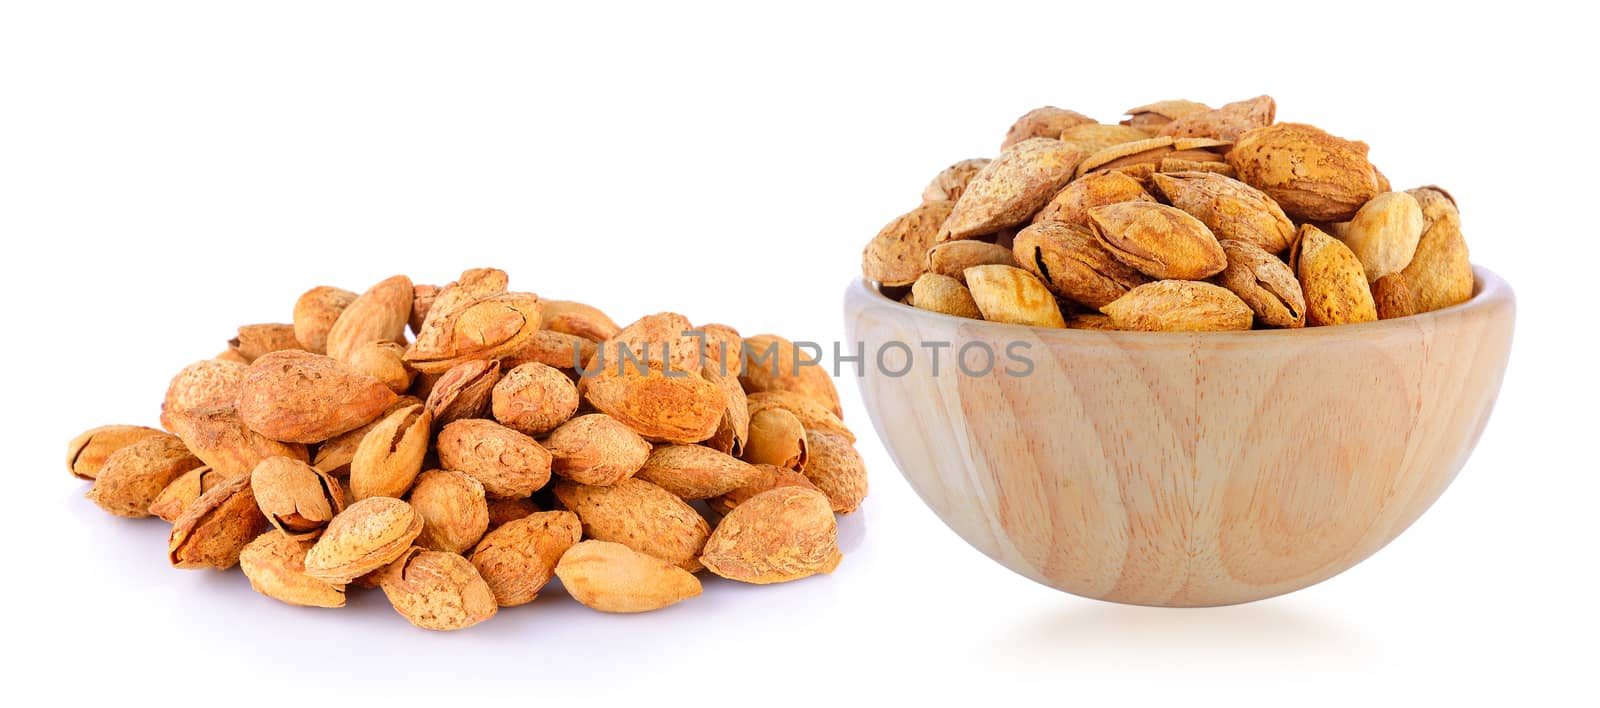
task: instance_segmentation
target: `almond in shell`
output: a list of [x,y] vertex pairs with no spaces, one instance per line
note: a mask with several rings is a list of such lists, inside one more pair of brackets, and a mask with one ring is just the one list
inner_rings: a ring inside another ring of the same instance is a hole
[[1010,249],[996,244],[977,240],[964,240],[942,243],[928,251],[927,273],[942,275],[955,279],[964,285],[965,269],[979,265],[1010,265],[1014,263]]
[[563,481],[553,485],[554,497],[564,508],[577,514],[582,524],[585,537],[624,544],[633,549],[692,571],[700,568],[697,558],[710,532],[709,524],[696,510],[679,497],[656,485],[636,478],[627,478],[609,486],[589,486]]
[[571,418],[578,408],[580,401],[576,386],[566,375],[551,367],[538,363],[527,363],[510,370],[492,388],[491,405],[494,418],[507,427],[530,436],[544,435]]
[[281,457],[273,457],[262,461],[253,471],[251,477],[251,488],[260,511],[277,530],[287,537],[297,540],[311,540],[320,534],[325,526],[345,507],[345,496],[340,485],[326,474],[302,461]]
[[1278,205],[1264,193],[1242,182],[1219,174],[1204,172],[1181,172],[1170,174],[1156,174],[1152,179],[1157,188],[1171,205],[1193,216],[1206,225],[1217,239],[1228,239],[1252,244],[1270,253],[1281,253],[1289,247],[1295,234],[1295,226]]
[[466,419],[453,422],[440,431],[436,444],[441,466],[468,474],[482,483],[489,496],[503,498],[527,497],[544,486],[550,480],[551,454],[531,438],[492,421],[480,419]]
[[79,479],[93,480],[113,453],[145,438],[166,435],[163,431],[148,427],[128,425],[111,425],[94,428],[79,435],[69,443],[67,454],[67,465],[70,472]]
[[926,273],[913,284],[909,304],[918,308],[953,316],[974,319],[982,319],[982,315],[971,293],[963,283],[955,278],[932,273]]
[[1158,203],[1140,202],[1123,202],[1089,209],[1089,216],[1097,239],[1113,257],[1155,279],[1199,280],[1220,273],[1227,265],[1226,257],[1213,233],[1204,223],[1180,209]]
[[1177,137],[1202,137],[1233,141],[1247,131],[1273,124],[1275,117],[1275,101],[1269,96],[1264,95],[1253,98],[1226,104],[1216,109],[1193,113],[1176,118],[1162,127],[1159,134]]
[[1349,220],[1362,205],[1379,193],[1379,175],[1367,158],[1368,146],[1364,143],[1339,138],[1313,126],[1293,123],[1278,123],[1248,131],[1241,135],[1227,157],[1241,181],[1259,189],[1275,200],[1289,217],[1303,221],[1339,222]]
[[757,495],[775,488],[787,486],[800,487],[822,493],[802,472],[766,464],[755,464],[756,476],[752,483],[707,501],[709,508],[720,514],[725,515],[740,504]]
[[257,592],[290,605],[312,607],[337,608],[345,606],[345,589],[343,585],[329,583],[306,574],[304,560],[313,542],[296,540],[275,531],[267,531],[241,549],[238,564]]
[[971,238],[992,233],[1024,222],[1036,212],[1073,177],[1082,152],[1071,144],[1047,138],[1032,138],[1010,146],[975,175],[954,206],[943,228],[942,240]]
[[1009,129],[1001,146],[1002,151],[1020,142],[1033,138],[1057,138],[1065,131],[1075,126],[1095,123],[1094,119],[1077,112],[1052,106],[1044,106],[1030,111],[1017,119]]
[[374,285],[347,305],[330,328],[326,337],[326,354],[341,362],[357,348],[371,342],[403,342],[405,328],[412,311],[414,291],[413,283],[406,276],[395,276]]
[[1335,233],[1350,249],[1361,263],[1369,282],[1374,282],[1385,276],[1401,272],[1413,258],[1425,226],[1422,208],[1414,197],[1404,192],[1386,192],[1376,196],[1360,208],[1349,222],[1335,226]]
[[1140,271],[1116,259],[1088,229],[1071,223],[1047,220],[1035,223],[1018,234],[1012,246],[1016,263],[1035,275],[1056,295],[1096,308],[1101,307],[1120,297],[1132,288],[1149,281]]
[[598,413],[575,417],[553,430],[543,443],[552,456],[551,470],[554,474],[586,485],[602,486],[612,484],[631,476],[641,468],[650,455],[651,445],[631,429],[607,415]]
[[229,341],[229,349],[247,362],[251,362],[271,352],[303,349],[295,334],[293,324],[272,323],[246,325],[239,327],[237,336]]
[[291,443],[318,443],[362,426],[377,418],[395,399],[395,392],[373,377],[349,369],[331,357],[296,350],[271,353],[254,360],[240,383],[237,407],[242,421],[253,430],[270,439]]
[[408,503],[391,497],[371,497],[353,503],[330,522],[319,539],[306,556],[304,563],[307,575],[333,584],[342,585],[384,567],[407,551],[422,530],[423,520]]
[[417,627],[437,631],[453,631],[473,626],[493,616],[498,608],[492,591],[473,565],[459,554],[411,548],[391,564],[381,575],[380,586],[396,611]]
[[1065,324],[1055,297],[1042,281],[1029,272],[1012,266],[998,265],[986,265],[969,268],[964,274],[968,287],[985,320],[1004,323],[1056,328],[1063,328]]
[[1059,221],[1086,227],[1090,226],[1088,212],[1089,208],[1130,201],[1156,202],[1140,181],[1123,172],[1111,170],[1102,170],[1088,173],[1070,183],[1053,197],[1032,219],[1035,224],[1047,221]]
[[410,489],[425,462],[432,423],[430,414],[421,406],[413,405],[389,414],[363,437],[352,458],[349,481],[352,501],[373,497],[401,497]]
[[541,329],[569,334],[596,342],[604,341],[616,335],[621,330],[620,326],[600,309],[586,304],[572,301],[550,300],[542,300],[542,310]]
[[1421,204],[1425,218],[1425,229],[1412,260],[1402,272],[1413,295],[1416,312],[1429,312],[1465,302],[1472,297],[1475,281],[1467,246],[1462,236],[1459,212],[1449,195],[1437,187],[1425,187],[1407,191]]
[[663,445],[655,448],[642,468],[635,474],[635,478],[650,482],[686,500],[700,500],[718,496],[750,483],[757,474],[750,464],[726,454],[701,445]]
[[330,286],[318,286],[302,294],[294,305],[292,327],[295,338],[303,349],[318,354],[325,354],[328,335],[340,315],[359,296],[354,292]]
[[884,226],[865,248],[862,257],[862,272],[865,277],[891,287],[909,285],[924,272],[928,250],[936,243],[940,229],[950,214],[955,202],[943,201],[924,202]]
[[1227,289],[1209,283],[1183,280],[1162,280],[1139,286],[1102,309],[1117,329],[1148,331],[1212,331],[1247,330],[1251,326],[1252,312],[1247,304]]
[[184,510],[174,522],[169,537],[169,560],[174,567],[188,569],[204,568],[227,569],[237,564],[241,550],[270,527],[268,520],[261,514],[251,488],[249,475],[242,475],[228,480],[205,492]]
[[197,457],[226,477],[248,477],[258,463],[268,457],[283,456],[303,461],[308,460],[308,450],[304,444],[286,443],[271,439],[248,428],[232,406],[188,412],[171,418],[172,430]]
[[962,160],[942,170],[926,187],[922,197],[924,202],[957,201],[971,180],[991,160],[984,158]]
[[175,521],[187,507],[207,491],[225,481],[224,477],[209,467],[199,467],[185,473],[167,485],[150,505],[149,510],[150,514],[171,523]]
[[469,558],[490,587],[500,607],[518,606],[531,602],[554,575],[556,566],[565,552],[582,540],[582,527],[577,515],[567,511],[537,512],[505,523],[484,537]]
[[1247,304],[1262,324],[1273,327],[1288,328],[1303,327],[1306,309],[1303,291],[1293,271],[1281,259],[1253,244],[1223,239],[1221,244],[1228,258],[1229,265],[1217,279],[1219,284],[1231,291]]
[[624,545],[600,540],[588,540],[575,545],[565,552],[554,570],[568,593],[582,604],[598,611],[614,613],[636,613],[657,610],[699,595],[702,589],[699,580],[682,568],[650,555],[638,552]]
[[1295,248],[1297,273],[1307,301],[1307,326],[1324,326],[1374,321],[1378,319],[1375,304],[1361,263],[1346,245],[1309,224],[1302,226]]
[[419,475],[408,497],[409,502],[423,520],[423,529],[415,543],[425,549],[457,553],[465,553],[474,547],[489,529],[489,512],[484,487],[474,478],[459,472],[444,470],[430,470]]
[[132,518],[150,516],[149,507],[168,485],[185,473],[203,466],[201,460],[193,455],[176,436],[161,434],[142,438],[112,453],[96,476],[93,485],[85,496],[111,514]]
[[775,334],[764,334],[745,338],[744,370],[739,380],[746,391],[753,394],[771,391],[790,391],[806,397],[827,407],[836,417],[843,417],[838,393],[831,376],[819,353],[802,348],[789,340]]
[[808,429],[807,434],[808,459],[803,473],[828,499],[834,512],[844,514],[851,513],[857,509],[868,493],[868,479],[864,461],[858,452],[847,438],[824,430]]
[[701,562],[712,573],[728,579],[757,584],[788,582],[818,574],[831,573],[843,558],[837,546],[837,526],[828,498],[819,492],[796,486],[780,486],[752,497],[737,506],[723,518],[702,551]]

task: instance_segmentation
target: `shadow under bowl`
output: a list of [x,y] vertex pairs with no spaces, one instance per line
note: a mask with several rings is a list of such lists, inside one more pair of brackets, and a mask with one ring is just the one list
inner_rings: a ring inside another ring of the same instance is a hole
[[865,344],[858,383],[873,424],[898,468],[930,508],[967,542],[1007,568],[1050,587],[1085,597],[1138,605],[1213,606],[1253,601],[1305,588],[1351,568],[1398,536],[1436,500],[1462,467],[1485,427],[1502,380],[1512,339],[1516,300],[1509,286],[1490,271],[1477,267],[1474,297],[1461,305],[1405,318],[1336,327],[1219,333],[1158,333],[1047,329],[963,319],[912,308],[889,299],[864,279],[849,286],[844,307],[849,341]]

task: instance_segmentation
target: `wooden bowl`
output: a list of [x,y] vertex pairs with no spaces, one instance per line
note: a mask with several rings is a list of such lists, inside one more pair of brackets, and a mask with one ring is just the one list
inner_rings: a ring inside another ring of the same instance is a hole
[[[1068,593],[1116,602],[1160,606],[1218,606],[1262,599],[1313,585],[1353,566],[1395,538],[1436,500],[1464,464],[1484,428],[1502,381],[1512,337],[1516,298],[1504,280],[1479,267],[1474,298],[1460,306],[1402,319],[1335,327],[1227,333],[1151,333],[1045,329],[968,320],[911,308],[886,298],[868,281],[852,283],[845,298],[848,340],[866,345],[859,385],[873,424],[903,475],[938,516],[970,544],[1014,572]],[[989,375],[968,375],[954,365],[954,353],[966,348],[970,373],[983,373],[985,344],[997,357]],[[1007,349],[1032,363],[1032,373],[1015,376],[1023,367]]]

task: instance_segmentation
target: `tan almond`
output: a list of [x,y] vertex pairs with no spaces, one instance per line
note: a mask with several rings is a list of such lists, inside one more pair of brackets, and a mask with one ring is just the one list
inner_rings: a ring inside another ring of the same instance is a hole
[[1249,243],[1275,255],[1288,249],[1295,234],[1295,226],[1278,205],[1264,193],[1240,181],[1218,174],[1206,172],[1181,172],[1172,174],[1157,174],[1152,178],[1156,187],[1172,206],[1185,211],[1207,226],[1218,240],[1226,239]]
[[86,497],[108,512],[122,517],[141,518],[150,516],[149,507],[170,483],[188,471],[202,467],[202,461],[192,454],[176,436],[162,434],[142,438],[112,453],[98,473]]
[[544,435],[570,419],[578,409],[580,401],[577,389],[572,380],[558,370],[540,363],[527,363],[510,370],[493,386],[491,394],[491,408],[495,419],[507,427],[530,436]]
[[1022,141],[1034,138],[1057,138],[1065,131],[1075,126],[1095,123],[1094,119],[1077,112],[1052,106],[1044,106],[1030,111],[1017,119],[1009,129],[1001,146],[1002,151]]
[[238,563],[253,588],[261,594],[291,605],[311,607],[336,608],[345,607],[345,590],[343,585],[329,583],[312,577],[305,572],[304,560],[313,544],[309,541],[297,541],[275,531],[269,531],[260,535],[241,550]]
[[1279,204],[1289,217],[1302,221],[1340,222],[1350,219],[1362,205],[1379,193],[1378,174],[1367,158],[1368,146],[1364,143],[1339,138],[1313,126],[1293,123],[1279,123],[1244,132],[1226,158],[1235,169],[1240,180],[1261,190]]
[[272,527],[260,512],[250,485],[250,476],[246,474],[232,478],[205,492],[184,510],[174,522],[169,537],[169,560],[174,567],[186,569],[210,568],[227,570],[238,563],[240,553],[247,544]]
[[1204,223],[1180,209],[1158,203],[1124,202],[1089,209],[1089,215],[1096,237],[1112,256],[1152,278],[1198,280],[1220,273],[1227,265],[1226,257],[1212,232]]
[[551,454],[531,438],[492,421],[480,419],[457,420],[441,430],[435,443],[441,466],[468,474],[482,483],[488,495],[495,497],[526,497],[545,486],[551,475]]
[[406,502],[390,497],[371,497],[353,503],[331,521],[304,560],[307,575],[333,584],[342,585],[387,565],[407,551],[420,533],[423,525],[422,517]]
[[286,443],[271,439],[250,429],[231,406],[197,411],[174,417],[171,421],[173,431],[194,455],[226,477],[247,477],[260,461],[269,457],[282,456],[304,461],[309,460],[306,445],[295,443]]
[[199,411],[235,407],[241,385],[249,366],[240,363],[212,359],[196,362],[184,368],[170,382],[161,409],[161,425],[169,431],[176,432],[174,426],[176,417]]
[[535,513],[507,522],[485,536],[470,556],[470,560],[490,587],[499,606],[509,607],[530,603],[554,575],[555,569],[563,554],[582,539],[582,526],[577,516],[567,510]]
[[973,240],[964,240],[941,243],[928,251],[926,273],[941,275],[955,279],[965,285],[964,275],[967,268],[979,265],[1014,265],[1013,257],[1009,248],[985,241]]
[[1027,271],[1012,266],[989,265],[970,268],[965,273],[966,282],[974,300],[987,321],[1063,329],[1065,324],[1055,297],[1042,281]]
[[754,496],[735,507],[720,523],[707,542],[700,561],[712,573],[728,579],[755,584],[781,583],[832,572],[843,559],[837,545],[837,526],[828,498],[820,492],[795,486],[781,486]]
[[404,332],[412,311],[414,292],[414,285],[406,276],[394,276],[371,287],[345,307],[329,330],[326,339],[326,351],[329,356],[342,361],[357,348],[371,342],[403,342]]
[[1468,250],[1461,232],[1460,217],[1448,195],[1434,187],[1408,191],[1422,206],[1427,224],[1411,261],[1401,272],[1412,293],[1416,313],[1429,312],[1465,302],[1472,297],[1475,281]]
[[313,353],[325,354],[328,336],[334,324],[343,312],[359,296],[354,292],[330,286],[318,286],[302,294],[295,304],[293,310],[293,334],[302,348]]
[[922,197],[924,202],[957,201],[972,178],[991,161],[986,158],[980,158],[960,161],[946,168],[933,178],[924,190]]
[[468,360],[448,369],[434,384],[427,395],[427,408],[433,419],[433,425],[436,430],[457,420],[486,417],[490,409],[494,389],[502,378],[502,367],[500,362],[491,360]]
[[1230,264],[1218,277],[1218,283],[1235,294],[1248,305],[1258,321],[1267,326],[1283,328],[1303,327],[1306,309],[1303,291],[1293,271],[1281,259],[1251,243],[1223,239],[1221,243]]
[[616,542],[692,571],[700,568],[697,558],[710,531],[709,523],[681,498],[658,486],[640,479],[628,478],[609,486],[591,486],[562,481],[553,485],[554,496],[564,508],[577,514],[582,523],[585,537]]
[[1195,114],[1211,111],[1210,107],[1205,104],[1184,99],[1157,102],[1129,109],[1123,113],[1130,117],[1120,123],[1129,126],[1153,133],[1159,132],[1161,128],[1176,119]]
[[345,497],[341,486],[325,473],[301,461],[282,457],[273,457],[262,461],[251,473],[251,488],[260,511],[277,530],[287,537],[297,540],[310,540],[316,538],[333,518],[345,508]]
[[1123,172],[1107,170],[1088,173],[1070,183],[1056,194],[1032,219],[1035,224],[1048,221],[1059,221],[1090,228],[1088,212],[1089,208],[1130,201],[1156,202],[1140,181]]
[[745,501],[759,494],[778,487],[788,486],[799,487],[822,493],[802,472],[767,464],[755,464],[756,475],[753,481],[749,484],[707,501],[708,507],[719,514],[725,515]]
[[641,468],[650,455],[651,445],[628,427],[607,415],[598,413],[575,417],[552,431],[544,443],[552,457],[551,469],[554,474],[583,484],[599,486],[609,485],[631,476]]
[[791,391],[824,405],[836,416],[842,418],[842,409],[838,392],[828,368],[818,352],[804,349],[789,340],[774,334],[763,334],[745,338],[745,351],[744,370],[739,380],[747,392],[754,394],[771,391]]
[[910,285],[925,271],[928,252],[936,243],[941,228],[952,211],[955,202],[943,201],[922,203],[884,226],[865,248],[862,255],[862,272],[865,277],[891,287]]
[[1392,319],[1409,316],[1416,313],[1416,299],[1402,273],[1394,273],[1383,277],[1372,283],[1372,289],[1376,312],[1380,320]]
[[380,575],[380,586],[394,609],[415,626],[433,631],[452,631],[467,628],[490,618],[497,612],[498,606],[489,587],[472,564],[459,554],[414,548],[407,551]]
[[1035,275],[1056,295],[1097,309],[1120,297],[1132,288],[1149,281],[1138,270],[1118,260],[1099,241],[1092,232],[1073,223],[1046,220],[1038,222],[1018,233],[1013,245],[1014,260],[1023,268]]
[[406,348],[394,342],[372,342],[358,347],[347,356],[346,366],[351,371],[369,376],[380,382],[396,394],[403,394],[412,386],[416,373],[407,366],[403,357]]
[[427,453],[432,422],[430,413],[420,406],[413,405],[393,412],[368,431],[357,448],[350,465],[350,488],[352,500],[359,500],[371,497],[401,497],[409,490],[423,467]]
[[924,273],[912,286],[910,304],[917,308],[954,316],[975,319],[982,319],[982,314],[970,292],[962,282],[952,277],[931,273]]
[[742,459],[753,465],[768,464],[796,471],[803,470],[807,457],[805,429],[799,418],[789,411],[779,408],[768,408],[751,417],[751,436]]
[[1264,95],[1253,98],[1226,104],[1216,109],[1193,113],[1178,117],[1161,127],[1160,134],[1177,137],[1204,137],[1232,141],[1236,140],[1244,133],[1253,129],[1271,125],[1275,119],[1276,102],[1269,96]]
[[1161,280],[1136,287],[1118,300],[1101,308],[1117,329],[1148,331],[1221,331],[1250,329],[1253,311],[1237,295],[1222,287],[1203,282],[1179,280]]
[[796,416],[807,430],[822,430],[840,436],[853,443],[856,437],[831,410],[812,399],[790,391],[767,391],[750,394],[749,399],[752,417],[764,409],[781,408]]
[[303,349],[295,334],[293,325],[282,323],[246,325],[239,327],[237,336],[229,341],[229,349],[247,362],[252,362],[269,353],[280,351]]
[[362,426],[377,418],[396,398],[395,393],[377,379],[350,369],[331,357],[296,350],[269,353],[254,361],[240,383],[237,408],[242,421],[253,430],[270,439],[291,443],[318,443]]
[[1376,307],[1361,263],[1346,245],[1307,223],[1302,226],[1295,250],[1297,273],[1307,301],[1306,325],[1311,326],[1325,326],[1373,321],[1377,320]]
[[635,474],[635,478],[653,483],[686,500],[700,500],[718,496],[750,483],[756,474],[750,464],[724,453],[699,445],[663,445],[655,448],[641,469]]
[[69,442],[67,454],[67,467],[76,478],[93,481],[113,453],[145,438],[168,435],[162,431],[150,427],[127,425],[108,425],[86,431]]
[[542,300],[542,315],[540,327],[546,330],[569,334],[596,342],[604,341],[616,335],[622,328],[599,308],[579,302],[558,300]]
[[847,438],[824,430],[808,429],[807,434],[808,461],[803,473],[829,500],[832,508],[836,513],[846,514],[854,512],[868,494],[867,472],[863,458]]
[[575,545],[563,555],[555,570],[569,594],[583,605],[599,611],[613,613],[636,613],[657,610],[699,595],[702,589],[699,580],[683,569],[652,556],[638,552],[624,545],[597,540],[588,540]]
[[530,498],[506,499],[491,499],[487,500],[489,519],[488,530],[492,531],[509,522],[532,515],[541,511],[540,507]]
[[1374,197],[1359,209],[1350,221],[1335,226],[1335,233],[1350,249],[1361,263],[1369,282],[1374,282],[1385,276],[1401,272],[1412,260],[1425,227],[1425,220],[1421,206],[1413,196],[1404,192],[1385,192]]
[[170,523],[174,522],[187,507],[207,491],[225,481],[224,476],[209,467],[204,466],[190,470],[169,483],[149,506],[149,513]]
[[1090,123],[1074,126],[1064,131],[1059,137],[1061,141],[1075,147],[1085,156],[1093,154],[1110,146],[1147,139],[1152,136],[1148,132],[1132,126]]
[[1047,138],[1032,138],[1010,146],[974,176],[954,206],[943,228],[942,240],[973,238],[1025,222],[1072,178],[1083,153],[1074,145]]
[[423,404],[417,398],[407,395],[398,397],[378,418],[366,425],[326,441],[317,446],[315,458],[311,461],[314,466],[332,475],[343,477],[349,474],[351,465],[358,450],[367,433],[397,411]]
[[483,485],[471,476],[458,472],[446,470],[429,470],[419,475],[407,499],[423,520],[423,530],[414,543],[426,549],[464,554],[475,546],[489,529],[489,510]]

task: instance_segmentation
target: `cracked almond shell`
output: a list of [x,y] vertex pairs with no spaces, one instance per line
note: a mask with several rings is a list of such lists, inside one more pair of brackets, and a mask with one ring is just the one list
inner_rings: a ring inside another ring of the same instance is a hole
[[1150,133],[1132,126],[1089,123],[1072,127],[1064,131],[1059,137],[1061,141],[1078,149],[1082,155],[1087,156],[1111,146],[1151,138]]
[[439,377],[428,393],[426,408],[432,416],[432,424],[435,430],[457,420],[482,417],[489,411],[494,389],[502,378],[502,367],[500,362],[493,360],[469,360],[456,365]]
[[767,584],[787,582],[819,574],[831,573],[843,558],[837,546],[837,524],[828,499],[821,492],[794,486],[782,486],[753,496],[737,506],[723,518],[702,551],[701,562],[711,572],[722,577],[746,583]]
[[294,350],[270,353],[255,360],[247,370],[239,386],[237,409],[241,419],[249,428],[268,438],[289,443],[318,443],[365,425],[378,417],[397,398],[393,391],[373,377],[351,370],[331,357]]
[[1261,323],[1270,327],[1295,328],[1304,326],[1305,304],[1303,291],[1293,271],[1278,257],[1251,243],[1223,239],[1221,244],[1227,256],[1229,265],[1217,278],[1219,284],[1231,291],[1247,304]]
[[251,473],[251,488],[260,511],[278,531],[287,537],[297,540],[309,540],[315,538],[332,519],[345,508],[345,496],[339,484],[325,473],[301,461],[280,457],[273,457],[262,461]]
[[345,606],[345,589],[343,585],[330,583],[312,577],[305,572],[304,559],[314,543],[307,541],[297,541],[275,531],[267,531],[241,549],[238,563],[254,590],[266,596],[291,605],[311,607],[336,608]]
[[293,324],[275,323],[239,326],[237,336],[229,341],[229,349],[247,362],[252,362],[269,353],[280,351],[303,349],[295,334]]
[[470,560],[490,587],[499,606],[509,607],[530,603],[554,575],[555,568],[564,553],[582,540],[582,527],[577,515],[567,511],[536,512],[507,522],[486,535],[471,554]]
[[1379,193],[1379,176],[1367,157],[1368,147],[1365,143],[1343,139],[1310,125],[1291,123],[1279,123],[1248,131],[1242,135],[1226,157],[1240,180],[1261,190],[1278,203],[1287,215],[1299,221],[1339,222],[1349,220],[1362,205]]
[[498,606],[490,588],[471,563],[459,554],[411,548],[391,564],[380,577],[380,586],[393,608],[415,626],[433,631],[451,631],[467,628],[490,618],[497,612]]
[[407,551],[421,532],[423,522],[421,517],[407,502],[389,497],[371,497],[353,503],[331,521],[305,558],[305,567],[308,575],[333,584],[342,585],[384,567]]
[[965,285],[964,274],[966,269],[978,265],[1010,265],[1014,263],[1010,249],[996,244],[977,240],[964,240],[942,243],[928,250],[926,272],[952,278]]
[[164,431],[142,426],[124,425],[108,425],[86,431],[69,442],[66,461],[69,470],[76,478],[93,481],[113,453],[144,438],[167,435]]
[[1346,245],[1311,225],[1302,225],[1295,249],[1297,274],[1303,288],[1307,304],[1306,325],[1311,326],[1324,326],[1374,321],[1378,319],[1371,291],[1360,262]]
[[366,432],[356,450],[350,464],[349,481],[352,501],[372,497],[402,497],[411,486],[422,469],[427,455],[432,424],[431,415],[421,406],[414,405],[392,412]]
[[636,613],[657,610],[699,595],[702,590],[699,580],[686,570],[655,557],[634,550],[624,545],[600,540],[587,540],[575,545],[564,553],[555,570],[569,594],[580,603],[595,610],[613,613]]
[[169,483],[149,506],[149,513],[170,523],[174,522],[188,506],[206,492],[225,481],[223,475],[208,467],[203,466],[190,470]]
[[1152,179],[1156,187],[1171,205],[1193,216],[1208,227],[1215,237],[1248,243],[1274,254],[1286,251],[1294,238],[1295,226],[1277,204],[1264,193],[1244,183],[1220,174],[1205,172],[1181,172],[1169,174],[1155,174]]
[[[807,457],[805,429],[799,418],[789,411],[779,408],[767,408],[752,417],[750,442],[746,447],[742,460],[756,466],[766,464],[797,471],[804,469]],[[739,487],[746,487],[759,480],[751,480]]]
[[964,239],[985,235],[1025,222],[1072,178],[1083,153],[1074,145],[1047,138],[1033,138],[1009,147],[975,175],[953,208],[944,226],[941,240]]
[[1232,292],[1222,287],[1203,282],[1180,280],[1161,280],[1136,287],[1118,300],[1101,308],[1117,329],[1145,331],[1212,331],[1249,330],[1252,320],[1252,312],[1248,305]]
[[1060,221],[1040,221],[1018,233],[1013,245],[1015,260],[1020,266],[1037,276],[1054,294],[1095,308],[1101,307],[1119,298],[1132,288],[1149,281],[1138,270],[1116,259],[1087,228]]
[[1159,132],[1161,128],[1174,120],[1187,116],[1212,110],[1207,104],[1181,99],[1155,102],[1123,111],[1129,118],[1122,121],[1120,125],[1129,126],[1153,133]]
[[578,515],[587,538],[616,542],[692,571],[700,569],[697,558],[711,529],[705,519],[682,499],[657,485],[635,478],[627,478],[609,486],[591,486],[562,481],[553,485],[554,497],[564,508]]
[[764,391],[750,394],[749,399],[752,416],[768,408],[780,408],[786,410],[796,416],[807,430],[822,430],[842,437],[854,444],[855,436],[831,410],[812,399],[790,391]]
[[1098,240],[1114,258],[1155,279],[1199,280],[1220,273],[1227,265],[1226,257],[1213,233],[1200,220],[1181,210],[1164,204],[1143,202],[1125,202],[1092,208],[1089,212],[1092,227]]
[[1461,234],[1460,216],[1448,194],[1433,186],[1408,191],[1422,206],[1425,218],[1425,228],[1412,259],[1402,272],[1411,291],[1416,312],[1429,312],[1465,302],[1472,297],[1475,281],[1467,246]]
[[187,569],[204,568],[227,569],[237,564],[241,550],[250,542],[271,528],[267,519],[261,514],[253,494],[248,474],[229,479],[204,493],[186,508],[173,523],[169,538],[169,560],[174,567]]

